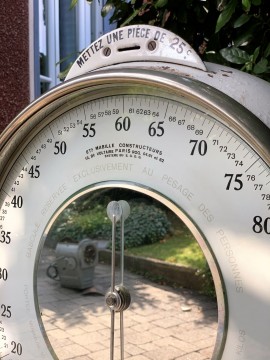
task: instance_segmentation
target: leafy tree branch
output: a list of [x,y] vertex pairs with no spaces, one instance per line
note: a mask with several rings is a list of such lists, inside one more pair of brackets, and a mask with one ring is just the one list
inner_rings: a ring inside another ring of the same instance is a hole
[[102,16],[110,16],[110,22],[119,27],[134,24],[148,24],[165,28],[179,35],[192,45],[204,60],[228,65],[256,75],[270,82],[270,0],[177,0],[132,0],[128,1],[122,0],[108,0],[102,10]]

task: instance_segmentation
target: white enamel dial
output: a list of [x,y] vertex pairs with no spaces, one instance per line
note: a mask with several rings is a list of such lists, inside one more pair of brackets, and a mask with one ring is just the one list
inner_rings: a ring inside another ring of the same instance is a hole
[[[116,72],[101,72],[70,81],[56,89],[27,109],[2,136],[1,160],[0,267],[1,306],[0,321],[6,337],[6,353],[0,353],[5,360],[26,359],[52,359],[54,355],[48,344],[39,313],[36,290],[36,267],[47,231],[58,213],[73,200],[83,194],[104,187],[123,187],[137,190],[149,195],[164,203],[186,222],[202,247],[208,260],[215,279],[219,309],[219,333],[213,359],[232,360],[267,360],[270,352],[269,336],[270,324],[270,272],[265,270],[269,268],[270,252],[270,209],[269,130],[247,111],[218,92],[198,82],[142,70],[123,70]],[[245,334],[243,350],[237,352],[238,335]]]

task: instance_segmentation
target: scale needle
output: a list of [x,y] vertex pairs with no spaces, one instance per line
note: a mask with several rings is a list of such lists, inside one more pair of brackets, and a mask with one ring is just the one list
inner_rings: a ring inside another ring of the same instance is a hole
[[[114,344],[115,322],[115,312],[120,312],[120,340],[121,356],[121,360],[124,360],[124,322],[123,311],[127,309],[130,304],[130,295],[128,291],[124,286],[124,222],[128,217],[130,213],[130,208],[128,203],[123,200],[117,201],[119,202],[114,201],[110,202],[107,207],[107,214],[110,219],[112,223],[112,244],[111,267],[111,284],[110,291],[106,295],[106,305],[110,308],[111,314],[111,327],[110,350],[110,360],[114,360]],[[121,225],[120,240],[120,248],[121,252],[120,263],[120,285],[115,286],[115,267],[116,237],[116,224],[119,220]]]

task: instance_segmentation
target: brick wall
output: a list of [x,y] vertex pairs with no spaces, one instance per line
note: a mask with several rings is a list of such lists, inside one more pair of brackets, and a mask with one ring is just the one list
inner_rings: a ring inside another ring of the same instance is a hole
[[11,0],[13,1],[1,1],[0,22],[0,108],[0,133],[12,120],[29,102],[29,40],[28,1]]

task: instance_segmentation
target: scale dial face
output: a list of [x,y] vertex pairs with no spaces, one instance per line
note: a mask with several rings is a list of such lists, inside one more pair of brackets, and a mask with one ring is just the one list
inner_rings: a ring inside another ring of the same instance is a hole
[[229,360],[234,359],[268,359],[270,351],[269,335],[270,327],[270,274],[269,270],[270,256],[270,173],[269,130],[242,107],[215,90],[188,79],[142,70],[100,72],[65,83],[32,105],[13,122],[1,138],[1,183],[0,244],[1,328],[4,333],[6,350],[1,349],[1,357],[9,360],[20,359],[54,359],[53,351],[48,344],[39,313],[36,288],[38,259],[48,230],[56,217],[69,203],[83,194],[106,187],[119,187],[137,190],[162,202],[184,220],[199,242],[207,258],[215,280],[219,314],[219,331],[213,359]]

